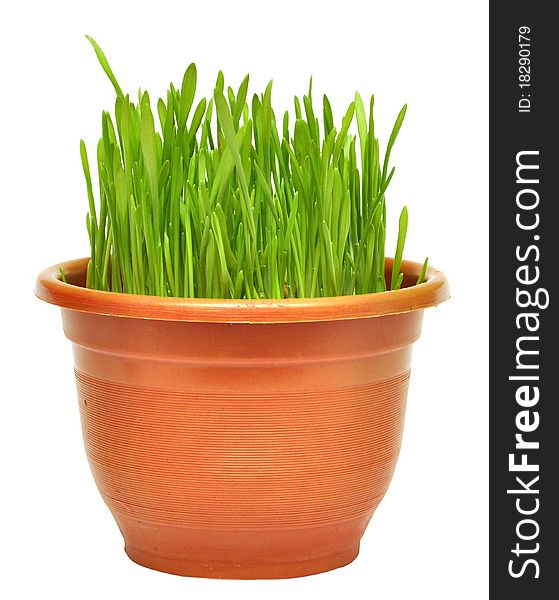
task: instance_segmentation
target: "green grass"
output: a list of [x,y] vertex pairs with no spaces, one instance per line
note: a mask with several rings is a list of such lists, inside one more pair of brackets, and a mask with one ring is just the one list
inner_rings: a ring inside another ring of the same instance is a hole
[[[219,72],[212,97],[195,100],[197,73],[194,63],[186,69],[180,88],[171,87],[153,109],[148,92],[140,92],[136,103],[120,87],[101,48],[88,36],[97,56],[116,93],[114,120],[108,112],[102,113],[102,135],[96,150],[100,202],[96,205],[86,146],[81,140],[80,149],[89,205],[86,224],[92,253],[87,272],[87,287],[101,290],[161,296],[250,299],[350,295],[398,289],[402,284],[401,263],[408,222],[407,208],[402,209],[393,272],[389,282],[385,280],[386,192],[395,170],[390,167],[390,154],[406,113],[405,105],[398,114],[383,157],[375,133],[372,96],[367,109],[358,93],[336,130],[328,97],[323,97],[322,115],[316,116],[310,81],[308,94],[294,100],[294,120],[287,111],[278,120],[272,106],[272,82],[262,94],[248,97],[248,74],[237,91],[225,86],[223,74]],[[425,276],[427,260],[418,282]],[[356,121],[357,135],[350,129]]]

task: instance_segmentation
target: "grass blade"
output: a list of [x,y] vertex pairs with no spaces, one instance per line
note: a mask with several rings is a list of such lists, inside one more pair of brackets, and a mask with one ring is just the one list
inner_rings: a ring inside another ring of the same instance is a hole
[[407,235],[408,219],[408,214],[407,207],[404,206],[401,213],[399,221],[399,227],[396,250],[393,265],[391,280],[391,289],[399,289],[399,282],[401,285],[401,281],[399,278],[402,259],[406,236]]
[[115,77],[107,59],[104,53],[100,47],[94,39],[90,36],[86,34],[86,37],[93,47],[100,64],[104,71],[107,75],[113,85],[118,97],[123,97],[123,93]]

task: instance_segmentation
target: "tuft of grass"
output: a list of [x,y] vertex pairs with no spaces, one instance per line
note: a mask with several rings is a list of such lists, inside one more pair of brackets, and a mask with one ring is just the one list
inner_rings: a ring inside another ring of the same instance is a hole
[[[321,119],[315,114],[311,81],[307,95],[294,99],[294,120],[287,110],[278,121],[272,106],[272,81],[262,93],[248,98],[249,75],[244,78],[238,90],[226,87],[223,73],[219,72],[212,97],[196,100],[197,66],[190,64],[179,88],[171,84],[164,98],[160,98],[153,109],[149,93],[140,91],[136,102],[124,94],[100,46],[87,36],[116,93],[114,117],[104,110],[101,121],[102,134],[96,149],[99,197],[96,205],[87,150],[82,139],[80,149],[89,206],[86,223],[92,253],[87,272],[87,287],[100,290],[160,296],[252,299],[349,295],[400,289],[404,277],[400,271],[408,222],[407,207],[402,210],[392,276],[387,284],[384,269],[386,226],[386,191],[395,171],[388,160],[406,114],[406,105],[398,114],[383,157],[374,128],[374,96],[367,109],[357,92],[337,130],[329,101],[324,95]],[[427,260],[418,281],[424,281]],[[358,135],[350,132],[355,119]]]

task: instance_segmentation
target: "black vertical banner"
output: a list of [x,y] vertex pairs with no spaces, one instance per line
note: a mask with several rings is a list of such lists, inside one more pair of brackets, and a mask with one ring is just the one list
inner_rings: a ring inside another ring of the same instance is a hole
[[553,221],[554,210],[559,204],[559,129],[557,88],[559,80],[559,30],[555,19],[556,5],[552,1],[490,1],[490,599],[559,599],[559,344],[556,314],[559,247],[559,228]]

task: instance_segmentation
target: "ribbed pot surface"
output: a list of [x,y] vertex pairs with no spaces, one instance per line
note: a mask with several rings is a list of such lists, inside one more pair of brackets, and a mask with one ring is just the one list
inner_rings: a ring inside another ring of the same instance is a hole
[[411,357],[411,344],[419,333],[422,312],[350,321],[285,324],[209,324],[158,321],[95,315],[64,309],[64,328],[74,344],[75,368],[86,452],[98,487],[126,539],[126,550],[132,559],[153,568],[188,575],[235,577],[278,577],[306,574],[343,565],[357,556],[359,541],[367,524],[390,483],[400,448]]

